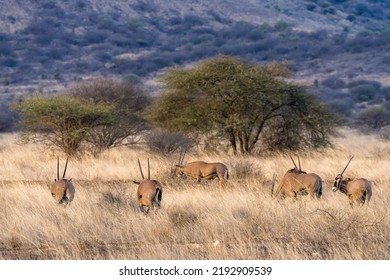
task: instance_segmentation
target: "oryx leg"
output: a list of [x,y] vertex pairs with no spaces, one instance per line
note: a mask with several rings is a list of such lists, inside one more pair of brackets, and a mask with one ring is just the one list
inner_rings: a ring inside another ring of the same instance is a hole
[[201,188],[201,177],[202,177],[200,172],[198,172],[197,177],[198,187]]

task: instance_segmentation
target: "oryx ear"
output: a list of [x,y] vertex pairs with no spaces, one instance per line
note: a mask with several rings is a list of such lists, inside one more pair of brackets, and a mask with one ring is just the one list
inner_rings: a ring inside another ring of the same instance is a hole
[[140,184],[140,181],[133,180],[133,183],[136,184]]
[[176,167],[182,167],[182,165],[180,165],[176,164]]

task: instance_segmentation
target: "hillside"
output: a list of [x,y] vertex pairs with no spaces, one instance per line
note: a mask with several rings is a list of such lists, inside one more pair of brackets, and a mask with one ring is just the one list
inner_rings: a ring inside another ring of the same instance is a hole
[[[61,1],[41,0],[37,1],[11,0],[3,3],[0,13],[0,88],[1,104],[5,104],[16,95],[38,91],[56,92],[75,82],[99,76],[116,77],[132,82],[143,82],[147,85],[154,85],[153,80],[157,73],[169,66],[189,64],[219,54],[225,54],[239,56],[257,63],[262,63],[273,60],[289,60],[295,73],[294,79],[310,86],[314,85],[324,100],[336,102],[335,109],[348,116],[370,105],[381,104],[390,100],[390,84],[388,63],[390,59],[390,3],[384,0],[324,0],[232,1],[207,1],[199,0],[147,1],[141,0],[113,1],[77,0]],[[375,84],[375,93],[361,100],[351,97],[351,87],[368,83]],[[331,86],[323,86],[323,80],[329,84],[329,78]],[[367,101],[371,104],[356,104]]]

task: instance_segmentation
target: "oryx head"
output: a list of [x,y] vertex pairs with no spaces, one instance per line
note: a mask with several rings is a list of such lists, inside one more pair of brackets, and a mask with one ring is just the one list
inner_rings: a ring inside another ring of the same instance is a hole
[[66,172],[69,158],[66,159],[66,161],[63,173],[62,178],[60,178],[59,171],[59,158],[57,158],[57,178],[54,179],[55,182],[52,185],[50,189],[51,190],[51,194],[55,201],[59,204],[63,204],[65,205],[73,199],[74,193],[74,189],[70,181],[73,179],[65,179]]
[[335,177],[334,185],[333,185],[332,189],[335,193],[338,189],[339,190],[344,187],[345,187],[347,182],[350,181],[350,178],[343,180],[343,174],[351,161],[353,158],[353,156],[352,156],[345,167],[342,172]]
[[178,164],[176,164],[175,169],[175,174],[176,172],[178,177],[183,177],[185,176],[183,172],[183,163],[186,152],[181,151],[179,157]]

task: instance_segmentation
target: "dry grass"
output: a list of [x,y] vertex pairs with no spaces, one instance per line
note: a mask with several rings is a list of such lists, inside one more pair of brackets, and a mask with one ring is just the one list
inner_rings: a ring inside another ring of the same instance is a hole
[[[292,167],[290,159],[285,155],[262,158],[224,155],[188,154],[185,161],[200,159],[208,161],[221,161],[227,164],[230,172],[230,182],[224,190],[219,191],[217,181],[205,183],[200,189],[194,181],[170,178],[171,169],[177,159],[150,153],[144,150],[118,149],[106,152],[98,158],[88,157],[70,160],[67,174],[73,179],[76,190],[75,199],[70,207],[64,208],[55,204],[47,188],[56,175],[56,153],[36,145],[22,146],[15,144],[16,135],[3,135],[0,139],[0,221],[2,228],[0,234],[0,259],[7,259],[299,259],[390,259],[390,219],[387,211],[390,200],[390,146],[378,138],[344,130],[341,137],[334,140],[335,148],[319,153],[301,154],[302,169],[320,174],[324,181],[324,193],[321,201],[312,201],[307,196],[295,202],[289,199],[279,202],[269,197],[274,173],[278,181],[287,169]],[[139,211],[135,198],[136,186],[131,181],[140,177],[136,161],[138,157],[145,165],[147,157],[151,159],[152,177],[160,180],[165,186],[161,210],[146,216]],[[369,208],[350,209],[346,195],[330,191],[334,176],[341,171],[351,155],[356,156],[346,172],[346,176],[362,176],[373,181],[373,197]]]

